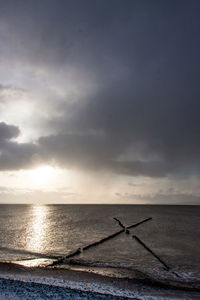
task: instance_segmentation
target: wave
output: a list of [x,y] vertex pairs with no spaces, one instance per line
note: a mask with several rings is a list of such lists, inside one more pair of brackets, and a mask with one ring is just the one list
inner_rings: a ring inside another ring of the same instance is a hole
[[81,268],[87,271],[94,272],[104,275],[109,275],[114,277],[132,279],[149,284],[166,286],[174,288],[181,288],[187,290],[193,290],[200,291],[200,273],[193,271],[193,272],[185,270],[178,268],[175,270],[171,270],[167,271],[163,268],[153,267],[142,265],[130,265],[125,263],[105,262],[96,261],[81,259],[72,259],[67,263],[75,269]]
[[[7,247],[0,247],[0,252],[3,252],[5,259],[7,254],[18,254],[26,256],[29,256],[31,260],[32,259],[35,257],[36,257],[40,258],[41,256],[47,258],[52,259],[56,259],[60,257],[60,255],[52,255],[48,253],[44,253],[32,251],[23,249],[19,249]],[[27,259],[29,258],[24,258]],[[2,262],[2,259],[1,260]]]
[[[6,295],[10,295],[13,299],[17,296],[16,293],[20,292],[24,299],[45,299],[47,298],[54,299],[58,296],[63,298],[69,295],[70,299],[131,299],[150,300],[163,299],[167,300],[176,299],[199,299],[200,293],[196,291],[186,291],[165,286],[166,287],[161,287],[158,285],[145,285],[144,282],[139,282],[127,280],[113,280],[108,278],[102,279],[95,277],[97,275],[88,276],[83,272],[78,275],[76,271],[73,276],[69,276],[70,272],[67,272],[69,277],[63,276],[67,270],[58,270],[57,267],[53,269],[42,268],[32,269],[28,273],[26,268],[24,269],[13,264],[7,264],[9,263],[3,265],[10,272],[1,272],[0,279],[0,296],[6,290]],[[2,270],[2,263],[0,263],[0,267]],[[23,299],[19,297],[18,299]]]
[[9,264],[20,265],[24,267],[32,268],[61,269],[66,270],[81,271],[87,273],[91,273],[100,275],[106,277],[112,277],[120,279],[125,279],[132,280],[135,282],[141,282],[145,284],[156,286],[163,286],[172,288],[179,289],[194,291],[200,291],[200,273],[193,271],[193,272],[178,268],[175,270],[171,270],[167,271],[161,268],[154,266],[152,267],[144,265],[131,265],[127,263],[105,262],[99,261],[89,260],[78,258],[73,258],[69,260],[64,260],[62,264],[51,267],[47,267],[52,264],[57,259],[42,257],[39,258],[10,261]]

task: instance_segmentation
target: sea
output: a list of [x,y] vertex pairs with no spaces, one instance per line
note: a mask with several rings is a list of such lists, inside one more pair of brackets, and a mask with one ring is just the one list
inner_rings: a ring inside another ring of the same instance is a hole
[[[200,206],[136,205],[0,205],[0,262],[19,263],[29,266],[42,264],[46,266],[75,252],[79,249],[78,254],[65,261],[64,266],[69,265],[73,268],[84,268],[89,271],[121,277],[127,277],[135,270],[150,277],[167,279],[174,278],[188,282],[200,280]],[[90,248],[85,249],[86,246],[99,241],[111,235],[121,230],[120,234]],[[149,218],[153,218],[145,222],[126,231],[125,228]],[[169,267],[168,271],[165,266]]]

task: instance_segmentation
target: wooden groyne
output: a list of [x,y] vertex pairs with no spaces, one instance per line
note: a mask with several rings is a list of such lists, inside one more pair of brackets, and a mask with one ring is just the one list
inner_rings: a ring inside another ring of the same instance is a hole
[[123,233],[123,232],[127,233],[126,230],[137,227],[138,226],[148,221],[152,220],[152,218],[148,218],[127,227],[122,224],[121,221],[116,218],[114,218],[119,224],[122,229],[116,232],[101,239],[97,241],[87,245],[82,248],[79,248],[77,249],[73,252],[68,255],[65,256],[57,259],[57,260],[47,266],[53,266],[61,264],[66,260],[80,254],[81,253],[91,248],[99,245],[104,243],[105,242],[110,240]]
[[153,252],[153,250],[152,250],[142,241],[135,235],[131,236],[141,245],[150,253],[162,264],[167,271],[171,270],[170,269],[170,268],[158,255]]

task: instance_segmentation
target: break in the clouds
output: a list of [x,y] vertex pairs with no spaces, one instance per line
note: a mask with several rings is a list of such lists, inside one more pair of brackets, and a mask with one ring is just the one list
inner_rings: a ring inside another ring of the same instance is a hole
[[0,156],[0,170],[15,170],[31,168],[39,163],[50,164],[64,168],[96,172],[101,171],[127,176],[144,176],[156,178],[173,176],[174,180],[183,176],[199,176],[200,168],[200,83],[200,60],[199,56],[200,46],[200,4],[198,0],[186,1],[117,1],[77,1],[39,1],[0,1],[0,82]]

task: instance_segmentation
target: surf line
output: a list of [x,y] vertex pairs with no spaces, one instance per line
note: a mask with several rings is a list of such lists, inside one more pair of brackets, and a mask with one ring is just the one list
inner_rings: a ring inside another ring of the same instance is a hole
[[105,242],[119,235],[124,232],[127,233],[128,230],[132,228],[136,227],[148,221],[152,220],[152,218],[148,218],[141,221],[137,223],[126,227],[116,218],[114,218],[119,224],[123,229],[112,234],[108,236],[90,244],[83,247],[84,248],[79,248],[73,252],[66,256],[59,258],[55,261],[48,265],[46,266],[49,267],[61,264],[67,259],[68,259],[80,254],[80,253]]

